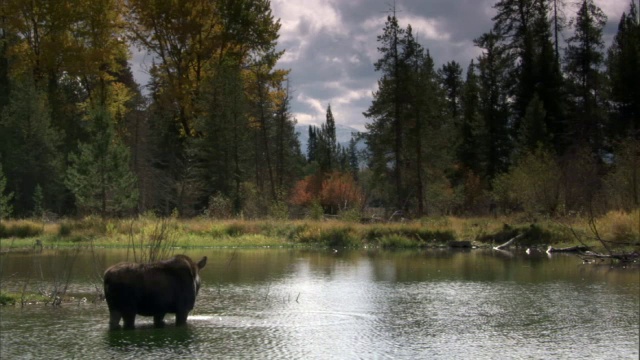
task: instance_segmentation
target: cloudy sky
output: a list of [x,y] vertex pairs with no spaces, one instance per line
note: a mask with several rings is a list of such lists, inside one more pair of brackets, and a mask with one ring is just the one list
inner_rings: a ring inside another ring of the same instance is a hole
[[[291,69],[291,86],[293,93],[292,111],[300,124],[319,124],[325,121],[327,104],[331,104],[336,123],[351,126],[362,131],[367,120],[362,114],[369,106],[380,75],[374,71],[373,63],[378,59],[376,37],[382,31],[392,0],[271,0],[274,16],[281,21],[279,47],[286,51],[278,67]],[[473,45],[473,39],[488,31],[492,25],[491,19],[495,13],[492,6],[497,0],[396,0],[397,16],[402,27],[411,24],[418,41],[429,50],[435,61],[437,68],[451,59],[459,62],[465,70],[471,60],[480,53]],[[594,0],[608,17],[607,32],[607,46],[617,27],[621,14],[629,8],[630,0]],[[564,0],[568,4],[567,15],[571,17],[576,13],[576,0]]]
[[[375,73],[373,65],[379,57],[376,38],[382,31],[393,0],[271,0],[273,14],[281,23],[279,48],[286,52],[279,62],[278,67],[291,70],[290,85],[293,92],[292,111],[299,124],[320,124],[325,121],[326,109],[330,103],[337,124],[350,126],[362,131],[367,120],[362,114],[370,106],[380,73]],[[429,50],[438,68],[448,61],[455,60],[466,70],[470,60],[479,56],[479,50],[473,46],[473,39],[490,30],[495,12],[492,7],[497,0],[396,0],[396,11],[400,24],[403,28],[411,24],[418,41]],[[631,0],[594,0],[609,18],[605,31],[605,40],[608,47],[615,32],[622,13],[628,10]],[[139,84],[144,85],[149,81],[148,69],[151,64],[152,56],[132,47],[132,68]],[[574,17],[579,0],[563,0],[567,5],[566,16]]]

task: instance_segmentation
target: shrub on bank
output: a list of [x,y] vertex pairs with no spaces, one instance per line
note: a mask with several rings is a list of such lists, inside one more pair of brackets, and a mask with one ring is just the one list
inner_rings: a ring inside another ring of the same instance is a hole
[[385,249],[394,249],[411,248],[415,248],[419,247],[419,243],[416,241],[399,234],[388,234],[383,236],[377,240],[377,245]]
[[368,242],[375,244],[384,238],[402,237],[410,239],[418,245],[441,244],[457,239],[451,230],[432,230],[419,224],[401,225],[378,224],[374,226],[366,228],[364,234],[364,239]]
[[13,305],[17,302],[16,301],[15,297],[9,295],[4,293],[0,293],[0,306],[11,305]]
[[550,225],[542,226],[538,224],[533,224],[517,226],[513,227],[505,224],[501,230],[495,233],[486,234],[478,238],[478,241],[484,243],[501,244],[506,242],[520,234],[525,234],[517,241],[516,246],[537,246],[561,243],[567,241],[569,235],[566,228],[562,228],[556,225]]
[[58,234],[61,236],[69,236],[72,234],[80,234],[103,235],[107,233],[107,221],[97,216],[89,216],[79,220],[69,219],[64,220],[61,222]]

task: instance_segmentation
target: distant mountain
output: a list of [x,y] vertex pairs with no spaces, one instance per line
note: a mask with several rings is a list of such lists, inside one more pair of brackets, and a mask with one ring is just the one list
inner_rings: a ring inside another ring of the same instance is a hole
[[[359,132],[358,130],[352,127],[340,124],[336,124],[336,139],[339,144],[344,147],[348,147],[353,133]],[[300,141],[302,153],[306,155],[309,135],[309,124],[297,124],[294,130],[298,133],[298,137]],[[357,147],[359,151],[365,148],[364,144],[361,140]]]

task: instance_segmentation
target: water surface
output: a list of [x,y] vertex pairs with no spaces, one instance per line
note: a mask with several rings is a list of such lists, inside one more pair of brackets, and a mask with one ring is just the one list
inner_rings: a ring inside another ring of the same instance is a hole
[[202,274],[203,286],[187,327],[154,329],[150,318],[138,317],[134,331],[108,331],[108,310],[104,301],[93,302],[103,269],[128,257],[125,250],[101,250],[90,252],[47,251],[38,255],[7,255],[2,257],[2,289],[17,291],[24,285],[45,292],[68,283],[68,292],[78,300],[58,307],[31,305],[0,308],[0,359],[34,358],[293,358],[297,359],[358,358],[460,358],[491,359],[500,358],[567,359],[600,358],[637,359],[639,355],[640,272],[636,269],[623,269],[581,264],[577,257],[517,254],[480,250],[451,252],[434,250],[405,252],[274,249],[198,249],[185,252],[194,259],[206,255],[210,258]]

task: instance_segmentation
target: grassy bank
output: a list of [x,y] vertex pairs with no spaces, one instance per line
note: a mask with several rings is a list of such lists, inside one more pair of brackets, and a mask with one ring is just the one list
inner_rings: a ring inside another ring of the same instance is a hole
[[[20,220],[4,221],[0,224],[0,250],[32,248],[38,239],[44,247],[85,246],[112,247],[124,247],[143,244],[150,239],[161,237],[173,246],[182,247],[242,247],[287,246],[348,247],[414,248],[445,245],[452,240],[468,240],[479,246],[503,243],[518,233],[526,233],[518,242],[523,246],[568,246],[585,244],[591,247],[598,248],[602,246],[586,218],[576,217],[561,219],[539,219],[534,223],[521,216],[473,218],[448,217],[426,218],[405,222],[364,224],[337,220],[322,221],[302,220],[283,221],[279,220],[215,220],[207,218],[181,219],[161,219],[151,216],[132,219],[103,219],[96,217],[89,217],[79,220],[64,220],[54,223],[44,223],[32,220]],[[627,250],[640,249],[640,238],[638,224],[640,215],[637,209],[634,213],[611,212],[595,221],[598,235],[601,239],[623,247]]]

